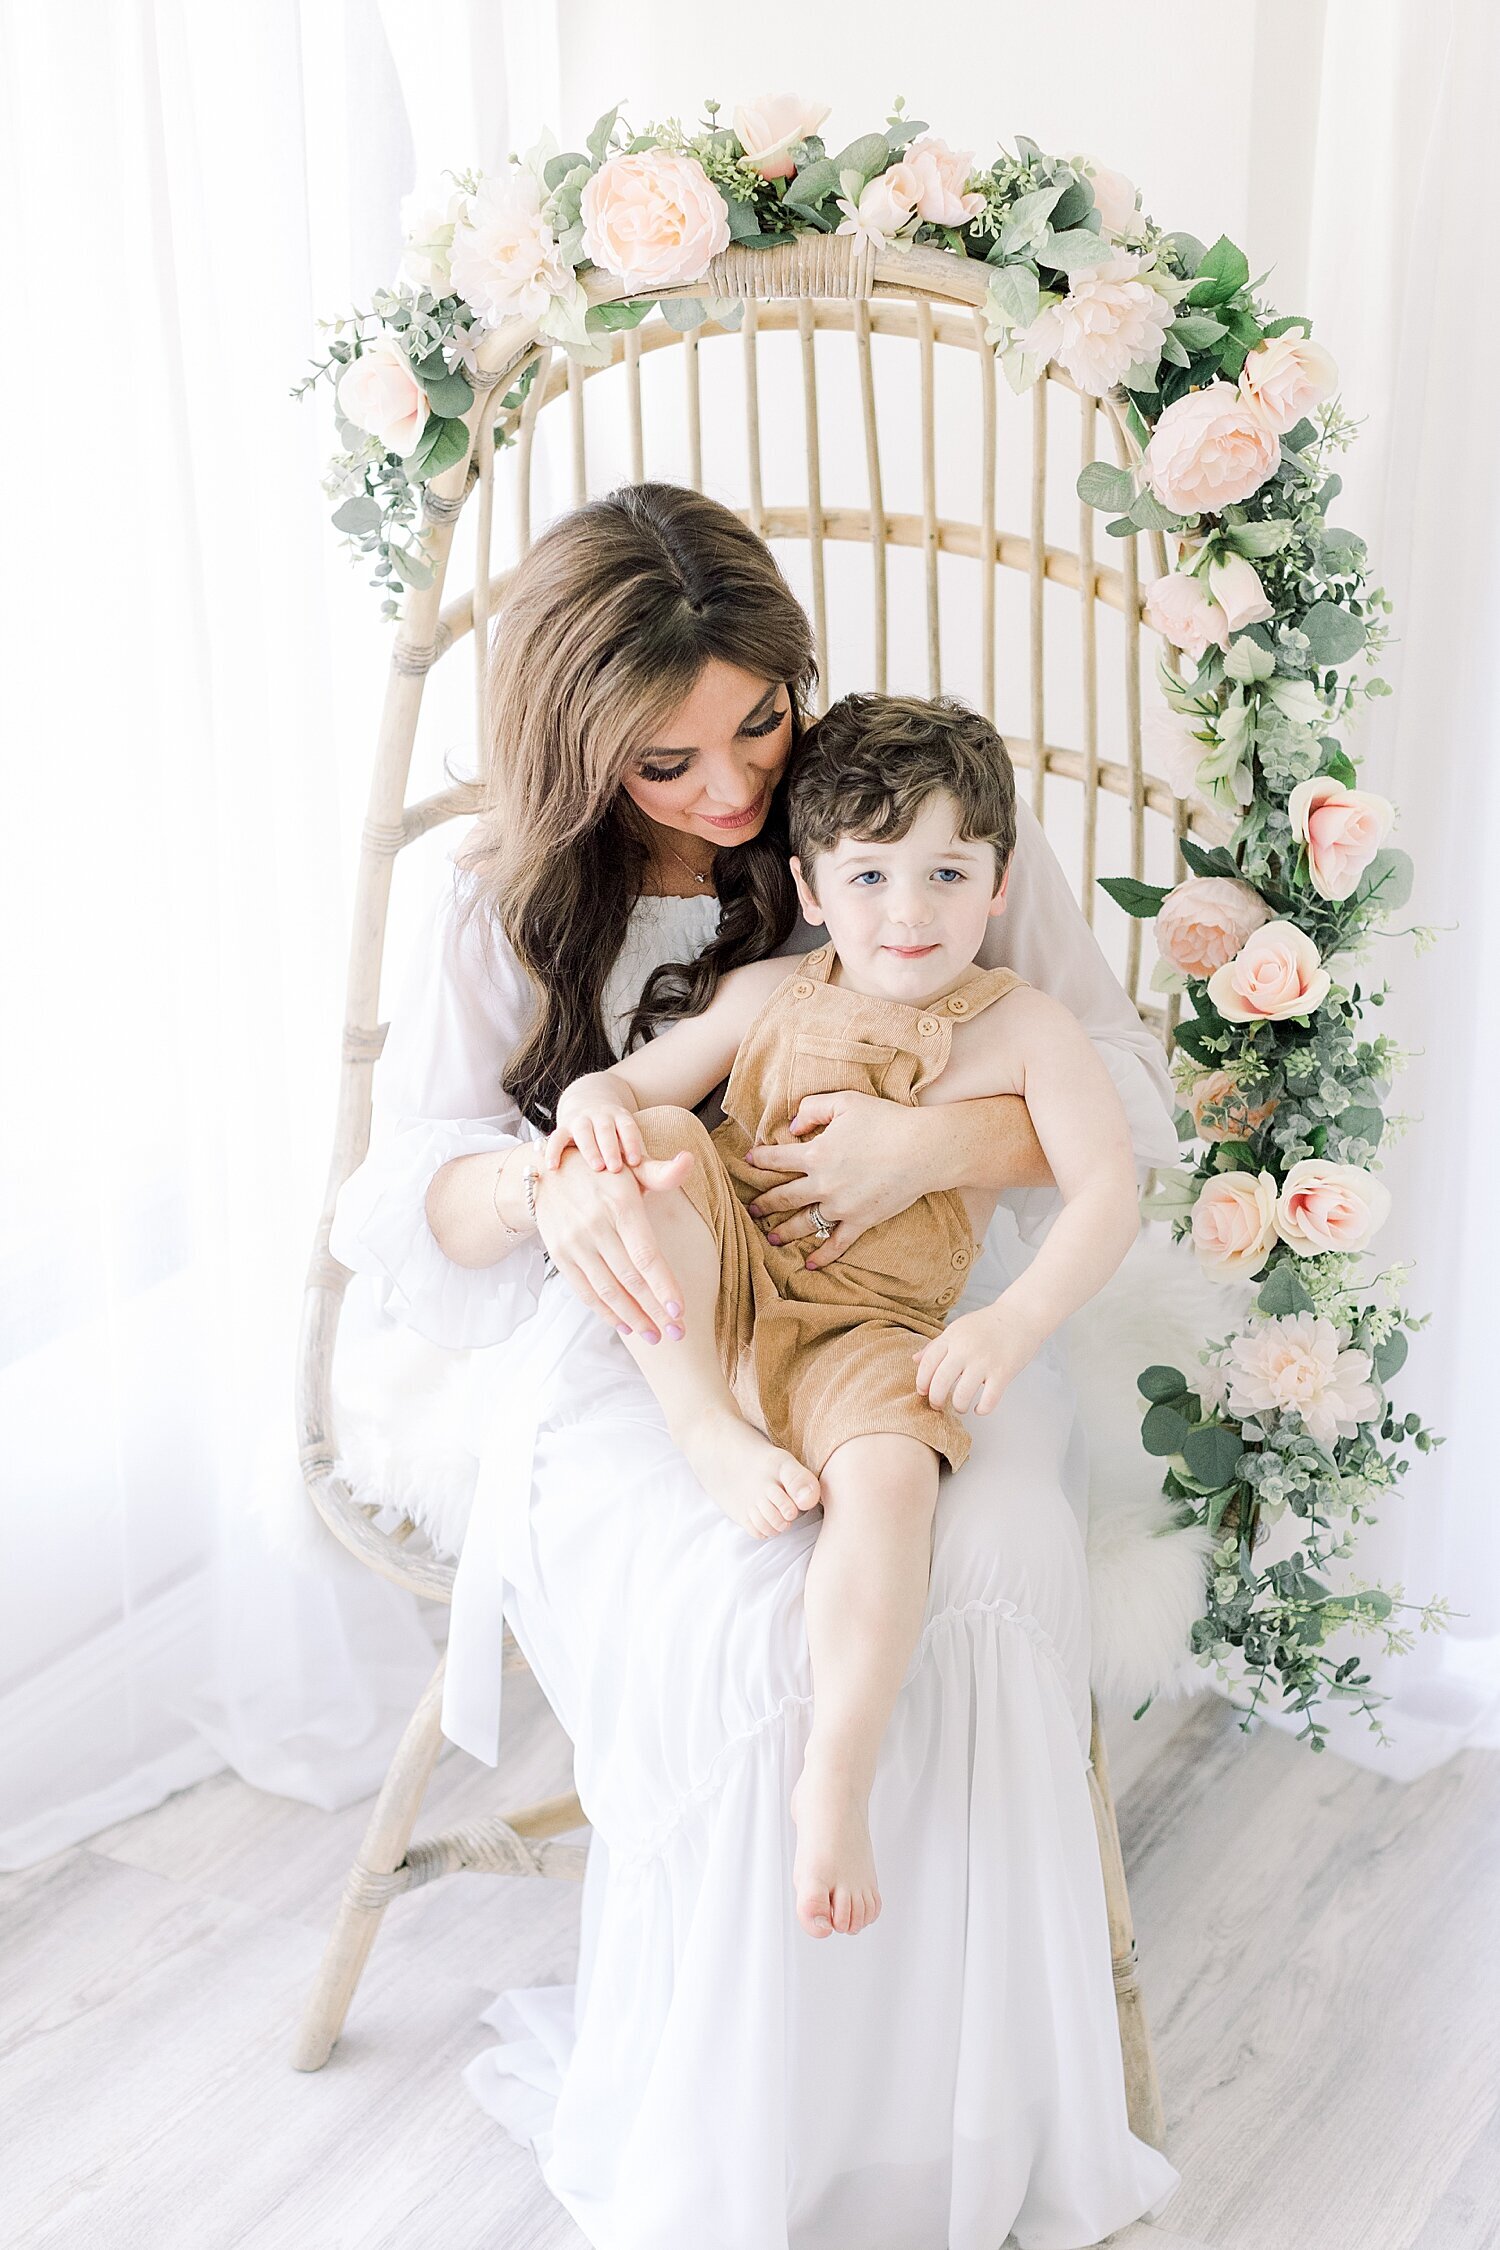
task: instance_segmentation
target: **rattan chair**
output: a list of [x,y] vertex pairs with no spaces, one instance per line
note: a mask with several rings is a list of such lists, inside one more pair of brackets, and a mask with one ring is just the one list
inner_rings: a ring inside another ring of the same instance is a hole
[[[1005,390],[984,334],[985,266],[925,247],[882,254],[834,235],[764,252],[726,250],[705,282],[666,296],[744,301],[743,325],[678,326],[661,313],[612,336],[609,368],[580,368],[514,321],[481,344],[470,454],[427,488],[422,519],[437,565],[431,586],[408,594],[392,655],[359,866],[336,1143],[306,1291],[297,1401],[301,1468],[314,1505],[341,1542],[375,1569],[422,1597],[448,1599],[454,1567],[409,1519],[384,1532],[376,1505],[341,1478],[331,1401],[334,1347],[348,1273],[327,1250],[335,1195],[367,1149],[384,935],[396,859],[433,826],[476,809],[477,789],[464,784],[405,801],[427,675],[468,643],[474,659],[477,737],[482,741],[488,623],[510,566],[529,543],[536,465],[546,462],[553,508],[649,472],[703,487],[706,410],[732,396],[743,517],[770,541],[808,597],[828,693],[831,612],[848,608],[852,564],[864,575],[871,628],[841,685],[885,688],[906,647],[904,688],[955,686],[1000,721],[1034,807],[1072,855],[1084,914],[1095,920],[1096,871],[1173,879],[1185,808],[1142,768],[1140,597],[1136,538],[1096,540],[1096,517],[1073,493],[1077,468],[1105,450],[1125,462],[1132,447],[1113,403],[1076,395],[1058,367],[1020,401]],[[441,1664],[404,1735],[350,1876],[294,2053],[297,2068],[319,2069],[335,2044],[387,1903],[403,1892],[459,1868],[579,1879],[586,1849],[557,1839],[585,1824],[576,1796],[557,1798],[413,1844],[413,1831],[440,1745]],[[1136,2134],[1160,2147],[1164,2126],[1098,1711],[1094,1708],[1090,1780],[1107,1900],[1129,2116]],[[465,512],[474,526],[472,586],[443,605],[449,557]],[[590,411],[599,425],[597,382],[608,394],[605,419],[620,458],[606,482],[590,476]],[[1128,990],[1139,985],[1141,928],[1103,904]],[[944,683],[944,629],[962,606],[968,672]],[[671,462],[647,461],[652,420],[668,429]],[[766,416],[772,377],[791,383],[790,412]],[[608,274],[585,276],[592,303],[619,298]],[[939,507],[959,463],[962,514]],[[762,447],[764,420],[793,433],[790,444]],[[861,494],[832,494],[855,463]],[[736,504],[728,471],[706,487]],[[1170,1008],[1141,1008],[1167,1034]],[[525,1665],[507,1632],[506,1668]],[[1001,528],[1012,507],[1026,528]],[[1167,568],[1158,538],[1151,573]]]

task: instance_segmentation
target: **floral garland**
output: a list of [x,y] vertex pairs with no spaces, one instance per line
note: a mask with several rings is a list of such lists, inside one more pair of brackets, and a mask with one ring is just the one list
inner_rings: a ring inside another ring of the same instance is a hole
[[[1191,1162],[1148,1199],[1216,1280],[1255,1284],[1251,1306],[1193,1370],[1146,1369],[1143,1437],[1183,1521],[1206,1524],[1216,1543],[1193,1650],[1230,1687],[1249,1685],[1248,1715],[1273,1685],[1322,1750],[1321,1700],[1355,1701],[1384,1740],[1368,1673],[1327,1645],[1341,1627],[1383,1635],[1387,1651],[1411,1646],[1400,1590],[1327,1579],[1418,1451],[1440,1441],[1385,1397],[1419,1321],[1402,1308],[1403,1270],[1368,1273],[1365,1253],[1390,1204],[1374,1164],[1401,1121],[1383,1114],[1399,1050],[1361,1027],[1386,990],[1364,967],[1372,939],[1410,892],[1410,862],[1388,843],[1394,808],[1363,789],[1335,729],[1387,685],[1359,668],[1379,656],[1390,603],[1368,580],[1364,542],[1327,521],[1341,481],[1327,463],[1355,433],[1335,398],[1335,367],[1301,316],[1274,316],[1238,247],[1159,229],[1127,179],[1084,158],[1052,158],[1027,139],[984,169],[895,108],[885,125],[830,155],[819,135],[826,109],[780,95],[686,131],[674,120],[636,134],[611,110],[577,153],[545,141],[495,175],[463,174],[403,205],[405,245],[398,286],[333,324],[328,356],[293,394],[334,381],[341,446],[326,482],[338,527],[373,564],[385,616],[399,615],[399,588],[430,583],[432,565],[415,530],[420,486],[464,457],[482,334],[516,316],[590,365],[610,358],[610,332],[642,321],[663,289],[692,286],[727,247],[768,248],[811,232],[849,235],[878,249],[928,243],[988,266],[987,335],[1014,390],[1027,390],[1055,360],[1082,392],[1115,401],[1141,451],[1135,470],[1095,461],[1077,480],[1083,501],[1111,512],[1110,534],[1161,531],[1177,542],[1176,567],[1147,590],[1145,620],[1169,645],[1156,747],[1176,793],[1233,824],[1214,848],[1184,839],[1189,877],[1169,890],[1122,877],[1102,885],[1130,915],[1153,918],[1161,958],[1153,984],[1185,993],[1193,1011],[1175,1030],[1174,1071]],[[674,326],[736,325],[743,307],[709,297],[662,302]],[[1254,1555],[1266,1527],[1289,1510],[1300,1523],[1296,1552],[1261,1569]],[[590,265],[619,276],[629,301],[590,306],[578,275]],[[514,419],[532,377],[529,367],[502,400]],[[1447,1622],[1441,1600],[1417,1611],[1422,1630]]]

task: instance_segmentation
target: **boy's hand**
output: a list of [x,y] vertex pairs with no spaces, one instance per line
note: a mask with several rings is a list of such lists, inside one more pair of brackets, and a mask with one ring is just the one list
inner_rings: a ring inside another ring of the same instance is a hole
[[949,1404],[955,1412],[991,1413],[1019,1371],[1030,1361],[1043,1338],[1016,1315],[1006,1311],[1002,1302],[961,1316],[912,1356],[917,1360],[916,1389],[937,1409]]
[[559,1122],[546,1144],[545,1169],[556,1170],[567,1147],[576,1147],[593,1170],[616,1172],[642,1164],[645,1153],[634,1111],[606,1098],[586,1098],[569,1105],[565,1096],[559,1106]]

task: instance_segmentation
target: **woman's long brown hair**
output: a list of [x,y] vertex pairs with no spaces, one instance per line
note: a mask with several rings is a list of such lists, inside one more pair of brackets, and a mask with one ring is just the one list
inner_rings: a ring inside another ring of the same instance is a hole
[[[602,994],[626,933],[648,857],[638,814],[620,786],[633,758],[690,693],[706,661],[714,658],[790,689],[794,752],[816,667],[809,623],[766,545],[727,508],[692,489],[648,483],[623,487],[568,514],[544,532],[520,563],[498,616],[489,662],[490,731],[479,836],[457,863],[475,877],[464,910],[497,920],[538,993],[535,1016],[504,1070],[503,1084],[533,1125],[550,1130],[559,1093],[573,1078],[614,1060],[603,1021]],[[782,786],[777,788],[763,828],[751,842],[719,850],[714,868],[721,911],[718,935],[697,961],[662,966],[649,978],[627,1045],[676,1017],[700,1012],[728,969],[773,953],[796,920]]]

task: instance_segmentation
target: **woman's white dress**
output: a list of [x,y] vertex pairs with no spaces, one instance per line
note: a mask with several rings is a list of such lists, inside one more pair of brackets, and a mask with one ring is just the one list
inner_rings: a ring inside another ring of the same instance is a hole
[[[592,1825],[577,1984],[506,1993],[485,2016],[500,2037],[465,2073],[477,2100],[536,2153],[548,2185],[598,2250],[997,2250],[1012,2232],[1024,2250],[1074,2250],[1167,2203],[1179,2175],[1128,2129],[1100,1864],[1087,1788],[1089,1633],[1082,1533],[1083,1469],[1068,1388],[1050,1351],[1024,1372],[993,1416],[972,1422],[971,1460],[939,1489],[928,1616],[883,1748],[870,1811],[884,1911],[857,1940],[807,1938],[793,1914],[791,1795],[811,1714],[801,1587],[818,1517],[758,1543],[716,1509],[666,1435],[659,1409],[617,1338],[526,1248],[493,1269],[461,1269],[439,1251],[424,1217],[425,1187],[443,1161],[530,1135],[499,1083],[504,1057],[530,1010],[526,981],[499,935],[456,925],[456,878],[445,886],[377,1067],[373,1148],[341,1193],[332,1242],[385,1318],[456,1349],[499,1344],[474,1443],[481,1469],[451,1617],[444,1731],[484,1759],[498,1756],[501,1607],[575,1748],[576,1789]],[[1169,1162],[1175,1149],[1159,1056],[1093,944],[1039,828],[1025,810],[1010,903],[992,953],[1070,1004],[1096,1038],[1128,1106],[1141,1161]],[[713,900],[641,900],[607,998],[616,1026],[653,965],[701,950],[715,927]],[[998,1215],[963,1304],[994,1297],[1055,1201],[1032,1193]]]

